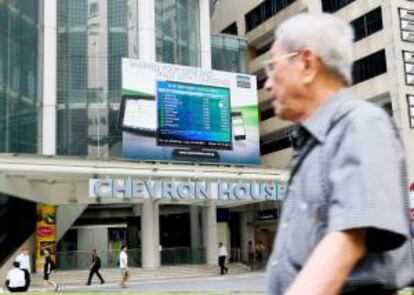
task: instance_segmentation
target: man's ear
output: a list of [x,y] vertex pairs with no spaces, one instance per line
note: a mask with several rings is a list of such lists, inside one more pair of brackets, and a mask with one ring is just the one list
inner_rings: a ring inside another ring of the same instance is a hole
[[313,82],[320,71],[320,66],[321,66],[319,57],[310,49],[306,48],[302,50],[301,49],[300,56],[302,61],[304,65],[303,70],[303,81],[305,85],[308,85]]

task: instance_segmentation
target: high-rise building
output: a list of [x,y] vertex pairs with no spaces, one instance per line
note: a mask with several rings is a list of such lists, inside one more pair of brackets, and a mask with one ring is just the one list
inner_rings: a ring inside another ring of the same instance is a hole
[[[261,240],[270,246],[275,226],[268,226],[265,220],[274,219],[278,213],[271,202],[252,198],[240,200],[176,200],[168,199],[146,200],[127,199],[105,200],[89,198],[88,179],[100,179],[137,178],[149,181],[174,180],[225,181],[235,179],[240,191],[246,193],[243,181],[272,181],[283,178],[283,171],[246,167],[235,167],[215,165],[180,165],[155,162],[140,163],[122,160],[122,134],[117,127],[121,98],[121,61],[123,57],[209,69],[247,73],[247,44],[244,39],[220,34],[211,36],[210,27],[210,0],[0,0],[0,171],[0,202],[2,206],[0,213],[0,271],[5,269],[7,260],[25,242],[32,245],[35,238],[36,206],[41,203],[57,205],[57,236],[60,268],[87,268],[89,263],[82,255],[94,248],[107,251],[117,250],[122,242],[128,243],[135,266],[156,267],[162,264],[193,263],[205,263],[216,264],[218,240],[228,246],[234,261],[247,260],[247,245],[249,240]],[[103,266],[115,266],[116,260],[109,255]],[[78,251],[76,256],[65,255],[69,251]],[[220,2],[215,1],[214,7],[220,7]]]
[[263,89],[266,78],[262,62],[270,58],[269,50],[274,40],[274,31],[277,26],[290,17],[303,12],[319,13],[323,12],[332,13],[349,22],[355,31],[353,78],[352,90],[360,97],[383,107],[393,116],[405,143],[408,154],[411,182],[414,178],[414,141],[413,106],[414,84],[413,80],[414,66],[413,62],[414,52],[414,2],[406,0],[375,0],[371,1],[357,0],[258,0],[246,1],[224,0],[219,2],[212,17],[212,32],[232,34],[246,39],[248,43],[250,73],[256,75],[259,95],[261,121],[260,130],[262,163],[268,166],[285,169],[289,166],[291,155],[291,146],[288,135],[291,124],[281,120],[275,116],[271,104],[272,96]]

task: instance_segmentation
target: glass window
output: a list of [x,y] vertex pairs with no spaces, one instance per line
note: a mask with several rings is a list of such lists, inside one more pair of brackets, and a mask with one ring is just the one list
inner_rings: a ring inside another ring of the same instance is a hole
[[191,66],[200,66],[199,15],[199,10],[198,1],[190,0],[155,0],[156,44],[156,49],[157,61],[161,62],[172,63]]
[[97,157],[120,156],[121,150],[118,143],[121,139],[119,131],[114,126],[110,126],[107,122],[113,122],[113,112],[110,108],[111,103],[118,103],[121,99],[121,58],[126,57],[137,57],[137,0],[58,0],[58,108],[58,124],[57,153],[65,155],[89,155]]
[[94,2],[96,3],[91,3],[89,7],[89,16],[97,16],[99,11],[98,10],[99,8],[98,3]]
[[353,83],[357,84],[382,74],[387,71],[386,61],[385,50],[381,50],[358,60],[354,62],[352,71]]
[[324,12],[328,12],[333,13],[355,1],[356,0],[322,0],[322,7]]
[[246,33],[252,30],[288,6],[297,0],[267,0],[254,8],[245,15]]
[[378,31],[382,30],[383,26],[382,20],[381,7],[379,7],[366,14],[352,21],[351,24],[354,30],[355,36],[355,41],[358,41]]
[[238,30],[236,22],[235,22],[231,24],[227,27],[221,31],[221,33],[226,34],[234,35],[237,36],[238,34]]
[[216,70],[230,71],[231,72],[248,73],[247,46],[247,42],[246,40],[228,36],[224,35],[211,35],[212,61],[212,68]]

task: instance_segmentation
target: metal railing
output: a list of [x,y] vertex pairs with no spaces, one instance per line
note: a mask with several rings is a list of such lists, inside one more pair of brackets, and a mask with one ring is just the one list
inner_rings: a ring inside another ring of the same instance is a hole
[[[87,251],[69,251],[67,252],[58,252],[56,258],[57,256],[57,268],[61,270],[75,270],[89,269],[91,265],[91,252]],[[98,254],[101,260],[101,268],[115,268],[119,267],[119,250],[101,250]],[[141,251],[140,247],[135,249],[128,249],[128,262],[129,266],[136,267],[141,267]]]
[[161,254],[161,265],[169,265],[192,264],[202,264],[206,262],[205,248],[176,247],[178,248],[166,248],[162,249]]
[[[202,264],[206,263],[206,259],[205,248],[176,247],[178,248],[163,248],[160,253],[161,265],[170,265],[193,264]],[[66,252],[58,252],[56,257],[57,261],[57,268],[61,270],[85,270],[90,268],[91,264],[91,252],[87,251],[68,251]],[[102,250],[98,252],[98,254],[101,260],[101,268],[115,268],[119,267],[119,250]],[[141,248],[137,248],[133,249],[128,249],[128,263],[130,267],[141,267]]]
[[242,262],[241,251],[241,249],[239,248],[232,248],[230,249],[229,258],[229,262],[236,263]]

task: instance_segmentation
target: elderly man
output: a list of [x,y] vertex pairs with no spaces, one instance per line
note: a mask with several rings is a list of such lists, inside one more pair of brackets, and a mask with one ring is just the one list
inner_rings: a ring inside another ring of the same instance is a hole
[[408,201],[404,152],[397,133],[391,120],[383,110],[356,98],[347,87],[351,84],[353,33],[351,27],[345,22],[329,14],[300,14],[281,24],[275,32],[275,42],[271,49],[272,58],[264,64],[268,75],[265,88],[274,95],[273,105],[275,114],[282,119],[296,123],[298,128],[293,140],[294,152],[291,175],[284,198],[283,209],[273,252],[267,266],[267,294],[299,294],[368,294],[383,295],[393,294],[412,280],[413,261],[409,236]]

